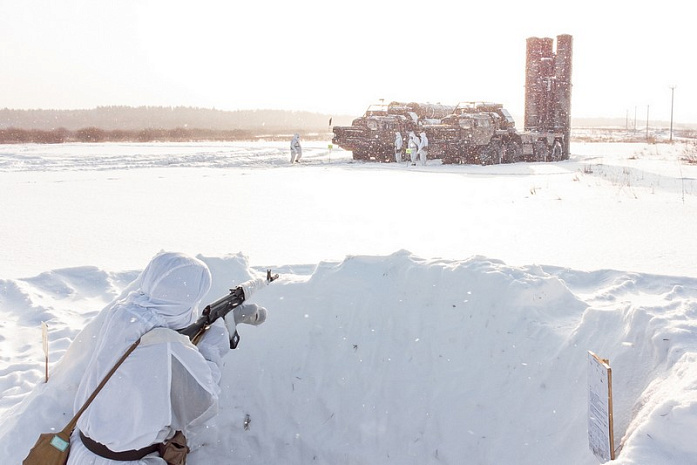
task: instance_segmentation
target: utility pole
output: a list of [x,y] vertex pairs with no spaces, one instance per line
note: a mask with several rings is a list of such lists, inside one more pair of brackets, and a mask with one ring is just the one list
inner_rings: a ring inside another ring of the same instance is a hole
[[670,130],[670,141],[672,144],[673,138],[673,119],[674,99],[674,91],[676,86],[671,86],[671,109]]
[[629,111],[627,108],[626,113],[625,130],[627,130],[628,132],[629,126]]
[[647,104],[647,108],[646,127],[646,139],[648,143],[649,137],[649,110],[650,106],[648,105]]

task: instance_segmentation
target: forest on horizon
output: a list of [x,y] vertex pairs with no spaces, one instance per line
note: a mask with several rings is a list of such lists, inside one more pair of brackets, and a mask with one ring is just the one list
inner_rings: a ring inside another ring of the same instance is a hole
[[141,107],[109,106],[83,110],[50,110],[34,109],[30,110],[0,109],[0,143],[118,142],[133,141],[139,142],[160,141],[217,141],[284,137],[297,132],[308,138],[318,135],[324,137],[331,132],[330,123],[334,125],[350,125],[354,116],[340,115],[336,116],[302,111],[268,110],[246,110],[228,111],[188,107]]

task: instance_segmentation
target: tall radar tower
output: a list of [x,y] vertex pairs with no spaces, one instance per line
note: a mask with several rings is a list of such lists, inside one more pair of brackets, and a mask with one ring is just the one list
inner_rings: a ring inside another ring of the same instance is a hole
[[572,50],[573,40],[571,35],[557,35],[556,53],[554,49],[554,40],[550,38],[539,38],[533,37],[527,39],[526,64],[524,130],[542,132],[547,131],[560,132],[564,133],[564,158],[568,158],[571,124],[570,110],[571,104],[571,98]]

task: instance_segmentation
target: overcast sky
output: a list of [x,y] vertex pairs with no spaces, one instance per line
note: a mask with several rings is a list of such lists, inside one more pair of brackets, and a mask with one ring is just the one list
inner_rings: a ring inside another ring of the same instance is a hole
[[470,99],[502,102],[515,115],[522,115],[524,106],[524,73],[526,38],[571,34],[574,39],[572,111],[573,117],[636,117],[643,126],[648,110],[650,120],[670,120],[671,86],[675,86],[674,121],[697,123],[697,65],[695,61],[695,20],[688,3],[669,0],[658,2],[635,2],[624,0],[545,1],[361,0],[193,1],[161,0],[2,0],[0,7],[0,108],[25,109],[70,109],[112,105],[193,106],[229,110],[254,108],[304,110],[333,114],[359,115],[377,99],[453,104]]

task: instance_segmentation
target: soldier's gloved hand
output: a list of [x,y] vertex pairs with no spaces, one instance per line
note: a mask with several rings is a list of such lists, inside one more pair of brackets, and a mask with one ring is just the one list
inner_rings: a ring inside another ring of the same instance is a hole
[[239,341],[239,334],[237,333],[236,326],[242,323],[253,325],[260,325],[266,320],[267,310],[263,307],[253,304],[243,304],[233,310],[232,315],[228,314],[225,318],[225,325],[230,336],[230,347],[234,349],[237,345]]
[[233,310],[235,324],[243,323],[253,325],[261,325],[266,319],[267,313],[267,309],[256,304],[243,304]]

